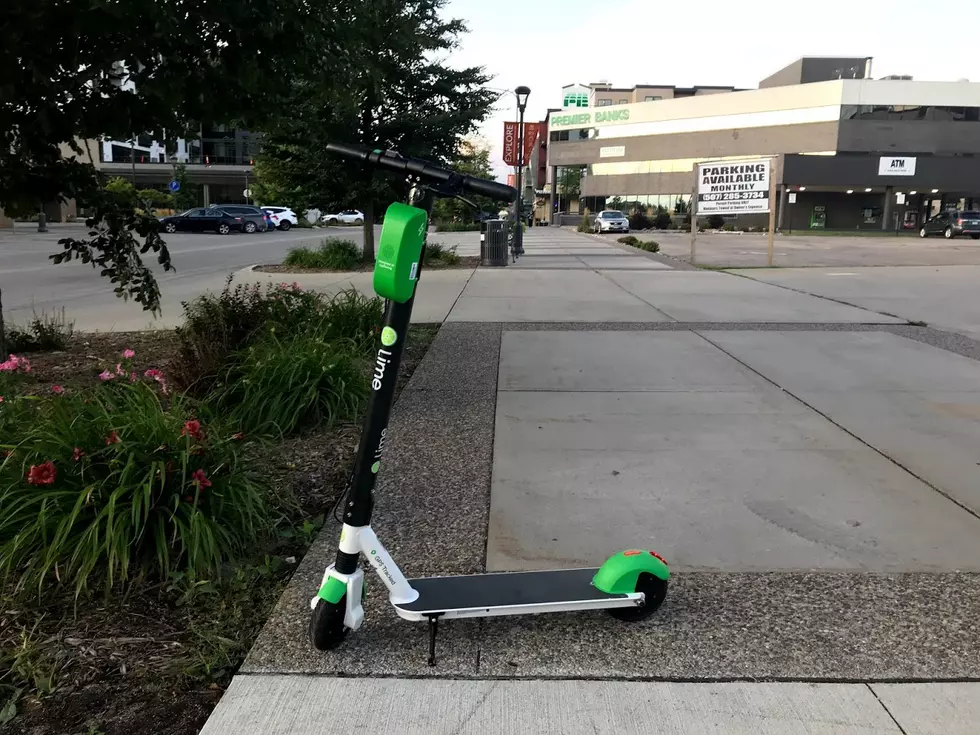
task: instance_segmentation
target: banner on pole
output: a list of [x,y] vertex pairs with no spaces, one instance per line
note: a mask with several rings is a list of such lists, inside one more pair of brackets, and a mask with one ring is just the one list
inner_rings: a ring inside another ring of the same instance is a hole
[[503,159],[505,164],[513,166],[518,165],[518,122],[504,122]]
[[536,144],[540,128],[540,123],[524,123],[524,142],[523,165],[527,165],[530,161],[532,153]]
[[697,165],[697,215],[766,213],[770,212],[770,189],[771,163],[770,158],[733,162],[702,163]]

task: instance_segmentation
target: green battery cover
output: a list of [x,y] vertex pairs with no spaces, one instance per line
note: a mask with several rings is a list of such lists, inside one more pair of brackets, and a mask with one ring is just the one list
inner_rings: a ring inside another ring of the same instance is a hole
[[380,238],[373,278],[373,287],[378,296],[400,303],[406,303],[413,295],[417,281],[419,264],[427,230],[427,216],[424,210],[395,201],[387,209]]

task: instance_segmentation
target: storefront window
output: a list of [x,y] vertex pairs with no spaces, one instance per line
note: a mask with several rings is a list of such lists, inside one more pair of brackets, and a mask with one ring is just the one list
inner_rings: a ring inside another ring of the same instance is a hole
[[980,107],[920,105],[841,105],[840,120],[877,120],[900,121],[980,121]]

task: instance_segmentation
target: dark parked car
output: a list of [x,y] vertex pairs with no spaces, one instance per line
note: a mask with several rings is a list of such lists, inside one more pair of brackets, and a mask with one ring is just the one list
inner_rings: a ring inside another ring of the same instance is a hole
[[940,214],[923,224],[918,235],[922,238],[935,234],[942,234],[947,240],[960,235],[969,235],[974,239],[980,239],[980,211],[972,210],[948,210]]
[[210,208],[217,208],[242,219],[243,226],[242,227],[243,231],[250,234],[259,231],[265,231],[267,228],[266,216],[262,209],[256,206],[235,204],[212,204]]
[[198,232],[213,231],[222,234],[227,234],[232,231],[241,231],[243,227],[243,219],[218,208],[193,208],[181,214],[161,218],[161,224],[166,233],[183,232]]

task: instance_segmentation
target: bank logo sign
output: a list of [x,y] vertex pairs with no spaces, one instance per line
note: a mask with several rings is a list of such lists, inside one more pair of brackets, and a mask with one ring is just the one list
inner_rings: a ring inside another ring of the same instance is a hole
[[761,159],[735,162],[697,164],[697,215],[766,213],[770,212],[770,159]]
[[915,175],[916,169],[916,158],[905,156],[890,156],[888,157],[880,157],[878,175],[881,176],[911,176]]
[[553,114],[550,118],[550,128],[575,128],[588,127],[615,122],[627,122],[630,118],[630,111],[626,108],[616,110],[598,110],[593,113],[561,114]]

